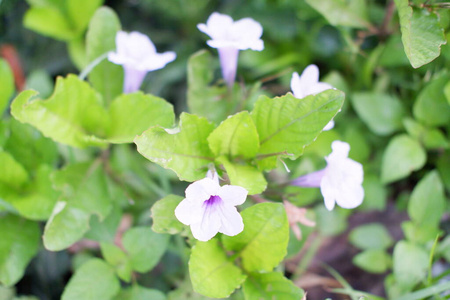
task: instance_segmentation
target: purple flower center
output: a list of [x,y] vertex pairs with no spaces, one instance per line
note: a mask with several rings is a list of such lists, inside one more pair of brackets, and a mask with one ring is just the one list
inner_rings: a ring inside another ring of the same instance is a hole
[[219,196],[215,195],[211,195],[209,199],[205,201],[203,205],[206,205],[208,207],[214,206],[218,204],[218,203],[222,201],[222,200]]

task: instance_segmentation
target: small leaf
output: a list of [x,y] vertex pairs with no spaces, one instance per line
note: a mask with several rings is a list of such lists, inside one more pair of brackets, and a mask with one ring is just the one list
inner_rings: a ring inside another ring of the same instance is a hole
[[9,101],[13,94],[15,89],[14,84],[14,79],[12,71],[9,65],[5,60],[0,58],[0,80],[1,84],[0,95],[0,116],[2,115],[5,109],[8,105]]
[[120,288],[120,284],[114,273],[114,269],[100,259],[93,258],[77,269],[75,273],[69,281],[61,297],[62,300],[109,300],[119,292]]
[[12,215],[0,216],[0,230],[1,234],[0,243],[0,283],[6,286],[12,286],[18,282],[22,277],[28,264],[38,251],[40,238],[40,232],[38,224]]
[[208,137],[208,142],[211,150],[216,156],[220,156],[224,155],[230,158],[238,157],[245,158],[254,158],[259,149],[259,142],[258,133],[254,124],[248,112],[244,111],[229,117],[218,126]]
[[81,34],[84,32],[96,10],[103,4],[104,0],[67,0],[66,4],[67,10],[68,15],[77,32]]
[[426,152],[418,142],[405,134],[401,134],[391,139],[383,155],[381,170],[381,176],[382,182],[387,183],[393,182],[406,177],[412,172],[421,169],[424,165],[426,161]]
[[107,139],[113,143],[127,143],[132,142],[136,135],[141,134],[147,129],[153,126],[173,127],[175,118],[172,105],[163,99],[152,95],[136,92],[138,93],[127,94],[121,95],[112,102],[109,108],[109,114],[111,118],[111,124],[108,130]]
[[[103,55],[116,48],[115,41],[116,34],[121,28],[120,22],[115,12],[110,7],[100,7],[95,13],[90,21],[88,31],[86,37],[86,52],[88,62],[91,62]],[[109,103],[121,93],[123,89],[123,70],[122,66],[114,64],[108,60],[104,60],[96,66],[89,74],[88,78],[92,85],[103,97],[105,103]]]
[[110,265],[114,267],[118,276],[123,280],[130,283],[132,271],[131,264],[127,256],[120,248],[113,244],[107,243],[100,243],[101,251],[104,258]]
[[176,219],[174,212],[179,203],[183,200],[183,197],[175,195],[169,195],[159,200],[152,206],[151,211],[151,215],[153,220],[152,229],[154,232],[161,233],[175,234],[180,232],[184,229],[184,225]]
[[159,261],[166,250],[170,236],[153,232],[150,227],[134,227],[125,232],[122,241],[125,249],[130,257],[131,267],[135,270],[142,273],[150,271]]
[[241,214],[244,222],[244,231],[234,237],[222,236],[222,240],[224,245],[227,250],[239,252],[244,269],[250,272],[270,272],[282,261],[286,254],[289,237],[289,228],[286,213],[283,205],[274,203],[261,203],[245,209]]
[[246,278],[246,275],[243,274],[241,270],[228,260],[224,250],[220,247],[217,239],[213,239],[207,242],[197,242],[195,246],[192,249],[189,264],[189,271],[194,291],[208,297],[219,298],[227,298],[233,291],[239,287]]
[[399,15],[402,36],[402,40],[406,54],[414,68],[417,68],[432,61],[439,56],[441,45],[446,44],[443,27],[441,29],[437,15],[427,9],[413,8],[409,6],[409,0],[395,0],[395,2]]
[[278,272],[274,272],[270,273],[251,273],[243,285],[243,288],[245,299],[277,299],[281,300],[296,299],[303,299],[304,295],[304,291],[298,287],[291,281],[284,277],[282,273]]
[[33,30],[43,35],[51,37],[60,40],[64,41],[68,41],[77,37],[80,34],[74,30],[71,26],[68,19],[66,17],[61,11],[53,7],[48,6],[44,7],[31,7],[26,13],[24,17],[24,26],[29,29]]
[[352,244],[360,249],[364,250],[371,249],[387,249],[393,244],[393,240],[389,233],[383,225],[379,223],[372,223],[359,226],[352,231],[349,236],[349,240]]
[[302,154],[304,147],[308,145],[315,140],[328,122],[334,117],[341,107],[344,99],[344,95],[341,91],[335,90],[328,90],[316,95],[308,96],[302,99],[298,99],[289,93],[282,97],[277,97],[272,99],[265,96],[261,96],[256,103],[251,115],[257,128],[260,139],[260,148],[258,154],[263,158],[268,155],[274,155],[286,153],[292,159],[296,158]]
[[153,127],[146,131],[141,135],[136,137],[134,141],[136,143],[138,152],[148,159],[160,165],[165,168],[170,169],[176,172],[180,180],[193,181],[204,178],[206,174],[208,164],[213,161],[213,155],[210,150],[206,139],[213,130],[214,126],[204,118],[182,112],[180,119],[179,130],[175,129],[165,129],[161,127]]
[[305,1],[326,18],[329,23],[334,26],[344,26],[358,28],[368,28],[370,24],[368,20],[365,1],[355,0],[309,0]]
[[446,204],[443,184],[437,171],[433,170],[423,177],[413,190],[408,206],[408,214],[414,222],[421,226],[425,226],[438,227],[442,215],[445,209]]
[[441,234],[439,228],[434,225],[428,224],[419,224],[412,221],[406,221],[401,224],[402,229],[407,240],[419,244],[426,244],[435,240],[437,236]]
[[224,166],[230,181],[231,185],[235,185],[240,186],[246,189],[250,195],[258,194],[263,192],[267,186],[267,182],[262,172],[256,168],[252,166],[248,165],[243,165],[235,163],[230,162],[226,157],[222,156],[217,159],[216,161]]
[[436,126],[447,125],[450,121],[450,105],[447,101],[444,92],[444,88],[450,80],[450,75],[443,75],[432,81],[421,91],[416,100],[413,107],[413,113],[416,119],[429,126]]
[[426,272],[428,265],[428,255],[426,251],[419,246],[406,241],[400,241],[395,246],[393,254],[393,272],[397,283],[402,286],[410,290],[418,283],[426,277]]
[[355,93],[352,97],[352,104],[359,116],[370,129],[373,133],[380,135],[388,135],[402,128],[402,118],[405,112],[401,103],[396,97],[387,94],[367,92],[369,93]]
[[388,253],[381,249],[370,249],[362,252],[356,255],[353,259],[353,263],[360,268],[368,272],[373,273],[380,274],[386,272],[390,267],[391,263],[391,259]]

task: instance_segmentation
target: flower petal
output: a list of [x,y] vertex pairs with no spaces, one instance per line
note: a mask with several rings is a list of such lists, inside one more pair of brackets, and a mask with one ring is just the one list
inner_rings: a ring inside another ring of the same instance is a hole
[[313,64],[306,66],[300,77],[301,87],[304,88],[308,88],[318,83],[319,79],[319,70],[317,66]]
[[308,92],[309,95],[314,95],[329,89],[331,89],[333,88],[330,84],[322,82],[317,82],[309,87]]
[[201,222],[195,223],[190,226],[193,236],[197,239],[201,241],[207,241],[216,235],[219,230],[221,226],[221,220],[218,205],[208,207],[204,210],[203,217]]
[[234,236],[238,234],[243,231],[244,227],[243,220],[241,216],[235,207],[224,204],[222,204],[219,209],[220,209],[221,221],[221,226],[218,231],[229,236]]
[[220,188],[217,195],[221,198],[226,205],[233,206],[240,205],[244,203],[246,199],[248,192],[245,188],[238,186],[228,185],[227,185],[220,187]]
[[306,96],[304,93],[304,89],[301,85],[300,77],[298,73],[296,72],[295,71],[292,75],[291,81],[290,83],[292,92],[293,92],[294,97],[295,97],[300,99],[305,97]]
[[323,131],[327,131],[332,129],[332,127],[333,129],[335,124],[334,120],[331,120],[323,129]]
[[321,186],[321,182],[323,178],[326,173],[326,168],[321,170],[304,175],[297,178],[291,181],[291,184],[294,185],[302,187],[319,187]]
[[183,199],[178,205],[175,209],[175,215],[178,220],[182,223],[186,225],[190,225],[192,224],[201,222],[203,217],[204,211],[203,203],[187,200],[189,199]]
[[185,192],[186,198],[192,201],[201,203],[209,199],[213,195],[217,195],[218,191],[220,187],[217,182],[209,178],[205,178],[195,182],[188,186]]

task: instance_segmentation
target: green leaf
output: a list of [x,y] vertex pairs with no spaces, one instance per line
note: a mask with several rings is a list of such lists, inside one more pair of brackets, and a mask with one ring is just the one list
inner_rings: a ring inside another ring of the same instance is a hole
[[88,26],[89,22],[97,9],[99,7],[103,4],[104,0],[67,0],[66,4],[68,16],[72,22],[71,22],[76,29],[79,34],[82,34]]
[[446,44],[443,28],[439,25],[439,21],[436,14],[424,8],[422,9],[409,7],[409,0],[395,0],[395,2],[399,15],[402,36],[402,40],[405,52],[413,67],[417,68],[432,61],[439,56],[441,45]]
[[115,276],[113,268],[100,259],[93,258],[81,266],[75,273],[69,281],[61,297],[62,300],[109,300],[119,292],[120,286],[119,280]]
[[226,118],[229,108],[233,103],[224,97],[227,91],[226,87],[210,86],[211,83],[214,77],[214,59],[210,53],[204,49],[193,54],[188,60],[187,73],[188,82],[187,103],[190,112],[206,118],[213,121],[218,122]]
[[402,118],[404,115],[404,110],[402,104],[396,97],[387,94],[379,93],[367,92],[365,93],[355,93],[352,97],[352,104],[359,116],[370,129],[373,133],[380,135],[388,135],[402,128]]
[[426,224],[421,225],[412,221],[406,221],[401,224],[402,229],[407,240],[415,243],[422,244],[426,244],[435,240],[437,236],[441,234],[440,229],[434,225]]
[[444,92],[444,87],[450,80],[450,75],[444,75],[432,81],[421,91],[416,100],[413,107],[413,113],[416,119],[429,126],[436,126],[447,125],[450,121],[450,105],[447,101]]
[[380,274],[386,272],[390,268],[391,264],[391,259],[388,253],[387,253],[382,249],[370,249],[362,252],[356,255],[353,259],[353,263],[360,268],[368,272],[373,273]]
[[448,151],[442,153],[442,154],[437,161],[437,166],[439,173],[440,177],[442,180],[444,185],[449,192],[450,190],[450,168],[447,167],[450,165],[450,152]]
[[400,241],[395,246],[393,254],[393,272],[397,283],[407,289],[411,289],[418,283],[426,277],[426,272],[428,265],[428,255],[426,251],[417,245],[406,241]]
[[125,232],[122,241],[125,249],[130,257],[131,267],[135,270],[142,273],[150,271],[159,261],[166,250],[170,236],[168,235],[155,233],[148,227],[134,227]]
[[24,17],[24,26],[29,29],[37,32],[43,35],[51,37],[55,39],[65,41],[69,41],[76,38],[79,34],[71,25],[69,21],[63,13],[59,9],[52,7],[48,6],[46,7],[31,7],[26,13]]
[[207,242],[197,242],[195,246],[192,249],[189,264],[189,271],[194,291],[208,297],[221,298],[227,298],[237,288],[242,284],[246,278],[242,271],[231,262],[229,260],[226,255],[224,250],[220,247],[217,239],[213,239]]
[[13,94],[15,89],[14,84],[14,79],[12,71],[9,65],[5,60],[0,58],[0,81],[2,84],[0,91],[0,116],[2,115],[5,109],[8,105],[9,101]]
[[373,210],[384,211],[386,207],[387,197],[387,190],[385,186],[381,182],[378,176],[369,174],[369,175],[364,176],[363,188],[365,192],[364,200],[359,209],[367,211]]
[[242,259],[242,264],[245,270],[249,272],[270,272],[282,261],[286,254],[289,237],[289,228],[286,213],[283,205],[276,203],[260,203],[246,209],[241,213],[244,224],[244,231],[234,237],[222,236],[223,243],[226,249],[232,251],[237,251]]
[[110,265],[114,267],[117,274],[121,279],[129,283],[131,279],[132,271],[131,264],[128,257],[120,248],[113,244],[107,243],[100,243],[101,251],[104,258]]
[[[89,226],[89,230],[84,237],[88,239],[94,240],[100,242],[108,242],[113,243],[115,240],[118,228],[120,224],[123,214],[122,210],[116,203],[113,207],[110,213],[104,219],[100,218],[96,215],[90,218]],[[114,195],[114,190],[113,192],[109,192]]]
[[6,286],[11,286],[15,284],[21,279],[24,274],[26,267],[30,261],[36,254],[39,248],[40,232],[38,224],[12,215],[8,215],[4,216],[0,216],[0,230],[1,234],[0,245],[0,283]]
[[174,214],[175,209],[178,205],[183,199],[183,197],[175,195],[169,195],[159,200],[152,206],[151,211],[151,215],[153,220],[152,229],[154,232],[161,233],[175,234],[181,232],[185,226],[177,220]]
[[[120,22],[116,14],[111,8],[105,7],[100,7],[95,13],[90,22],[86,38],[86,52],[88,62],[91,62],[103,55],[115,49],[115,40],[116,34],[121,28]],[[89,74],[89,80],[94,88],[102,95],[106,103],[110,103],[117,96],[122,93],[123,87],[123,70],[122,66],[114,64],[105,59],[95,67]]]
[[442,215],[445,209],[446,204],[443,184],[437,171],[433,170],[423,177],[413,190],[408,206],[408,214],[414,222],[421,226],[430,226],[438,227]]
[[[328,90],[316,95],[308,96],[302,99],[298,99],[289,93],[282,97],[277,97],[272,99],[265,96],[259,98],[251,115],[257,128],[260,139],[260,148],[258,153],[263,158],[269,155],[281,155],[285,156],[289,155],[290,159],[295,159],[303,153],[304,147],[308,145],[316,139],[325,126],[336,114],[342,106],[344,98],[344,94],[340,91],[336,90]],[[259,164],[264,167],[264,158]],[[272,164],[264,168],[274,168]]]
[[365,1],[355,0],[306,0],[306,2],[326,18],[329,23],[334,26],[344,26],[358,28],[367,28],[371,26],[368,20]]
[[145,288],[136,284],[135,284],[131,287],[123,290],[113,299],[118,300],[166,300],[166,296],[161,292],[158,290]]
[[163,99],[152,95],[144,94],[141,91],[136,93],[121,95],[112,102],[109,108],[109,112],[111,119],[111,124],[107,132],[108,140],[114,143],[127,143],[132,142],[136,135],[141,134],[147,129],[153,126],[158,125],[164,127],[173,127],[175,118],[172,105]]
[[201,179],[205,177],[208,166],[214,159],[207,142],[207,138],[213,130],[214,126],[205,119],[192,114],[182,113],[180,117],[180,121],[179,130],[175,129],[165,129],[161,127],[153,127],[146,131],[141,135],[136,137],[134,141],[136,143],[138,152],[148,159],[160,165],[165,168],[170,169],[177,173],[180,180],[193,181]]
[[248,112],[244,111],[229,117],[224,121],[209,135],[208,139],[209,147],[216,156],[220,156],[224,155],[230,158],[238,157],[247,159],[255,157],[259,147],[259,139],[257,130]]
[[108,123],[108,115],[103,106],[102,100],[98,94],[87,83],[80,80],[75,75],[70,75],[66,78],[58,77],[54,93],[49,99],[45,100],[35,99],[29,103],[30,98],[36,95],[36,92],[30,90],[22,92],[16,97],[11,106],[11,113],[18,120],[24,123],[29,123],[38,129],[46,136],[51,138],[56,141],[73,146],[82,148],[88,146],[104,146],[106,143],[98,137],[105,137],[105,128]]
[[43,238],[45,247],[49,250],[54,251],[58,251],[68,247],[81,238],[89,230],[89,223],[91,215],[95,214],[102,220],[109,214],[112,208],[111,198],[114,198],[109,192],[107,178],[101,166],[97,163],[87,163],[70,165],[61,170],[54,173],[52,179],[55,189],[59,190],[63,193],[60,199],[56,204],[54,208],[51,216],[46,225]]
[[380,223],[372,223],[359,226],[352,231],[349,236],[349,241],[356,247],[363,250],[372,249],[387,249],[393,244],[393,240],[389,233],[384,226]]
[[424,165],[426,161],[426,152],[418,142],[407,135],[403,134],[391,139],[383,155],[381,170],[381,176],[382,182],[387,183],[393,182],[406,177],[412,172],[421,169]]
[[0,196],[2,190],[11,190],[9,189],[19,190],[28,180],[28,174],[24,167],[11,156],[11,154],[0,149],[0,165],[2,166],[2,170],[0,173]]
[[252,166],[248,165],[242,165],[237,163],[233,163],[229,161],[226,157],[222,156],[217,159],[216,161],[224,166],[230,181],[231,185],[235,185],[240,186],[244,188],[248,191],[249,195],[258,194],[262,193],[267,187],[267,182],[264,177],[263,173],[256,168]]
[[251,273],[243,285],[243,288],[245,299],[275,299],[280,300],[303,299],[304,295],[304,291],[298,287],[291,281],[284,277],[282,273],[278,272],[272,272],[270,273]]
[[335,209],[331,211],[327,210],[323,204],[318,204],[315,209],[316,215],[317,227],[320,233],[326,236],[334,236],[339,234],[345,231],[348,227],[346,215],[343,210]]

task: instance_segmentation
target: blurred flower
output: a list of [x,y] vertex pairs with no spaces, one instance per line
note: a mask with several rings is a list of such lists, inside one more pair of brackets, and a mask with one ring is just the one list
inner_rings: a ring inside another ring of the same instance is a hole
[[302,237],[300,228],[298,227],[297,223],[299,223],[309,227],[313,227],[315,226],[315,222],[310,220],[306,217],[307,210],[304,208],[300,208],[285,200],[283,202],[286,211],[289,224],[294,234],[299,241]]
[[250,49],[260,51],[264,49],[264,43],[260,38],[263,32],[262,25],[251,18],[244,18],[235,22],[233,20],[230,16],[214,12],[210,16],[205,24],[197,24],[198,29],[212,38],[206,42],[210,47],[218,49],[223,78],[228,86],[232,86],[236,77],[237,63],[239,50],[243,50]]
[[200,241],[207,241],[214,237],[219,232],[231,236],[236,235],[243,231],[244,226],[242,218],[235,206],[240,205],[245,202],[248,192],[243,187],[230,185],[220,186],[217,173],[208,172],[207,177],[195,182],[188,186],[185,192],[186,198],[182,200],[175,210],[175,215],[179,221],[186,225],[190,225],[193,236]]
[[172,61],[176,58],[176,54],[172,52],[157,53],[154,45],[147,36],[138,32],[133,32],[127,33],[123,31],[118,31],[116,37],[116,52],[108,52],[108,60],[116,64],[123,65],[125,74],[123,93],[131,93],[137,91],[140,87],[147,72],[163,68],[166,64]]
[[320,187],[324,199],[325,205],[328,210],[332,210],[336,203],[340,206],[348,209],[357,207],[362,203],[364,196],[364,191],[362,186],[363,178],[363,168],[361,164],[348,158],[350,147],[347,143],[340,141],[334,141],[332,144],[332,153],[325,158],[327,162],[327,166],[322,170],[305,175],[293,180],[290,184],[303,187]]
[[[317,66],[312,64],[305,68],[301,75],[296,72],[292,73],[291,84],[291,89],[295,97],[300,99],[305,97],[309,95],[314,95],[329,89],[333,88],[329,83],[319,82],[319,70]],[[323,130],[331,130],[334,126],[334,122],[332,119],[324,128]]]

